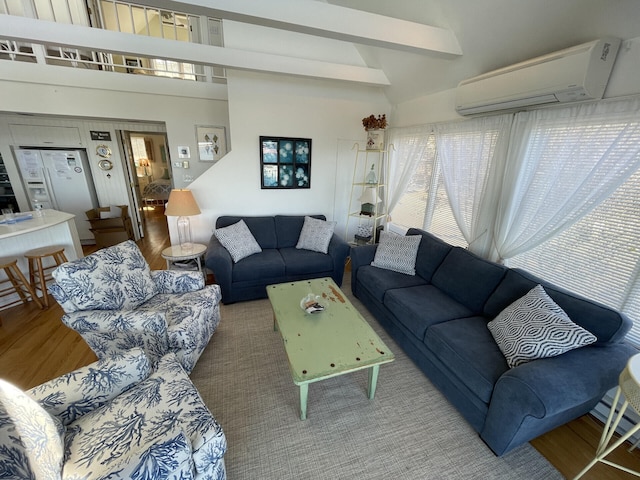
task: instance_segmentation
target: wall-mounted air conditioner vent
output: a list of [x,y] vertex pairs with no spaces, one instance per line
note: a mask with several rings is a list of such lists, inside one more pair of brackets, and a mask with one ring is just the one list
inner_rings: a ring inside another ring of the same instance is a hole
[[615,38],[605,38],[556,52],[500,69],[460,82],[456,91],[456,111],[463,116],[502,110],[510,110],[542,104],[579,101],[602,98],[620,45],[620,40]]

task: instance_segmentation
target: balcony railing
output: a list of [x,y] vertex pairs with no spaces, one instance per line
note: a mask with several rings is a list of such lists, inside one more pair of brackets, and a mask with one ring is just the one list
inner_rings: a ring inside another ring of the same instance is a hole
[[[84,0],[0,0],[0,13],[28,17],[69,24],[87,26],[138,35],[218,46],[223,46],[222,35],[222,23],[219,19],[190,15],[186,13],[136,5],[116,0],[89,0],[87,10]],[[20,61],[133,74],[153,75],[194,81],[219,82],[225,80],[225,69],[201,64],[177,62],[171,59],[92,51],[51,45],[17,42],[0,38],[0,60]]]

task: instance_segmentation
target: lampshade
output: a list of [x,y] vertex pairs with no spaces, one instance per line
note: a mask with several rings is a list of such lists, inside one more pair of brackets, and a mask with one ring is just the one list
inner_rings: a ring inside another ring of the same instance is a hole
[[199,208],[191,191],[187,189],[172,189],[170,193],[167,205],[165,211],[165,216],[188,216],[197,215],[201,213]]
[[149,167],[150,165],[150,163],[148,159],[140,159],[138,163],[139,163],[139,166],[145,167]]
[[357,199],[363,204],[367,203],[370,204],[376,204],[382,201],[380,197],[378,196],[377,191],[377,187],[368,187],[364,189],[362,195]]

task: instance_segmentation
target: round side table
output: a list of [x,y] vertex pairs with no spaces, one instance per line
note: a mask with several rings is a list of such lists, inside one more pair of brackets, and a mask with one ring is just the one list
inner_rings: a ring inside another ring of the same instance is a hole
[[191,260],[196,260],[198,271],[204,274],[202,267],[201,259],[207,248],[206,246],[202,244],[194,243],[190,249],[183,249],[183,247],[179,245],[171,246],[163,250],[161,254],[167,263],[167,269],[171,269],[175,262],[181,262]]
[[[579,479],[591,468],[598,462],[600,462],[617,468],[633,475],[640,476],[640,473],[605,459],[614,449],[618,447],[628,439],[640,429],[640,422],[632,427],[616,441],[609,445],[618,426],[626,410],[630,405],[637,413],[640,413],[640,354],[636,354],[630,358],[625,368],[621,373],[619,377],[619,385],[616,392],[615,397],[598,446],[595,457],[573,480]],[[618,410],[618,405],[621,395],[624,397],[624,401]],[[632,450],[637,445],[633,445],[630,450]]]

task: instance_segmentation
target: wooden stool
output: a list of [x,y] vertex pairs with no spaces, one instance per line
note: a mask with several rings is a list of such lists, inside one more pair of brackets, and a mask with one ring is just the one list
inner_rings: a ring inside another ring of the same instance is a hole
[[[37,290],[42,291],[42,302],[46,308],[49,305],[48,295],[46,285],[47,280],[52,280],[51,274],[47,272],[68,261],[64,253],[64,247],[60,246],[48,246],[27,251],[24,255],[27,258],[29,266],[29,277],[30,283],[37,295]],[[42,259],[51,256],[56,264],[43,268]]]
[[8,296],[16,292],[19,296],[21,298],[6,305],[7,306],[14,305],[21,302],[26,304],[29,300],[29,295],[39,308],[44,308],[41,302],[40,302],[33,289],[17,265],[17,258],[13,257],[7,258],[0,258],[0,268],[3,269],[7,277],[7,280],[0,280],[0,286],[10,282],[11,286],[0,290],[0,297]]

